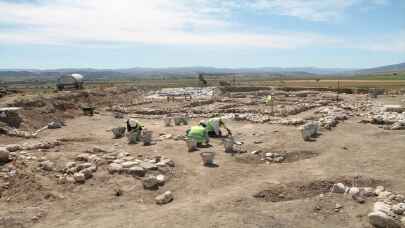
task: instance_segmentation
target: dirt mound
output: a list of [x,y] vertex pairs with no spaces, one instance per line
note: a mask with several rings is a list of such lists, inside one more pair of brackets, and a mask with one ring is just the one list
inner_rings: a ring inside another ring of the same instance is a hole
[[25,172],[18,170],[15,176],[11,178],[9,178],[8,185],[3,187],[0,191],[0,199],[15,202],[23,202],[28,200],[33,201],[41,201],[45,196],[47,189],[44,187],[33,173]]
[[117,102],[124,103],[132,103],[134,98],[142,97],[142,92],[135,87],[124,87],[120,88],[111,88],[103,90],[96,90],[98,89],[84,91],[64,92],[47,95],[41,95],[21,96],[6,105],[12,107],[20,107],[24,109],[19,112],[23,121],[21,128],[24,130],[32,130],[41,128],[52,121],[61,120],[72,118],[81,114],[80,106],[94,106],[99,108],[101,107],[110,106]]
[[271,184],[264,189],[254,194],[253,197],[269,202],[274,202],[289,201],[298,199],[309,198],[316,196],[323,193],[329,193],[332,187],[336,183],[343,183],[347,186],[372,187],[375,187],[385,182],[362,176],[357,176],[355,177],[341,177],[334,179],[318,180],[307,183],[292,182],[285,184]]

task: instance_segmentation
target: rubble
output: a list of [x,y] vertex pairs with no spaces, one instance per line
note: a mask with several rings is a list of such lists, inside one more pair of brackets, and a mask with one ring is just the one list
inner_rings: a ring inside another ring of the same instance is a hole
[[368,214],[369,223],[377,228],[388,228],[386,227],[398,228],[402,227],[401,222],[405,217],[400,217],[404,215],[405,209],[405,203],[404,201],[405,197],[400,194],[392,193],[388,191],[382,186],[378,186],[374,189],[370,187],[348,187],[341,183],[337,183],[331,188],[331,192],[335,193],[346,194],[351,195],[353,200],[359,203],[364,203],[367,198],[377,196],[378,201],[374,203],[373,207],[372,212]]

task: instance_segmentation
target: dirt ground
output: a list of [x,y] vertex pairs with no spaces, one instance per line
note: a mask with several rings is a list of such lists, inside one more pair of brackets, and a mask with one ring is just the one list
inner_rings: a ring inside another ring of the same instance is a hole
[[[375,199],[368,199],[365,204],[358,204],[347,196],[330,193],[331,183],[342,182],[358,186],[366,185],[374,187],[381,184],[398,193],[405,193],[405,131],[387,131],[370,124],[359,123],[362,117],[355,117],[341,123],[331,130],[322,130],[320,136],[313,141],[305,142],[296,126],[228,120],[227,125],[233,130],[235,138],[245,144],[241,147],[249,152],[260,149],[267,152],[284,151],[291,153],[295,156],[281,163],[254,162],[243,158],[246,154],[226,154],[220,139],[211,139],[212,147],[189,153],[183,140],[163,139],[150,146],[128,145],[126,138],[113,139],[110,129],[125,125],[125,119],[115,119],[110,112],[102,111],[94,116],[82,116],[67,120],[64,128],[41,132],[38,139],[23,139],[0,136],[0,144],[6,144],[55,140],[65,138],[64,144],[53,149],[34,151],[36,157],[45,157],[60,167],[86,150],[96,146],[127,152],[135,157],[142,155],[147,157],[162,156],[172,159],[176,166],[167,183],[156,191],[144,190],[140,180],[129,175],[109,174],[106,166],[100,166],[94,177],[82,184],[57,185],[54,172],[39,171],[37,162],[21,164],[17,175],[18,181],[11,183],[0,199],[0,227],[68,228],[87,227],[109,228],[150,227],[267,227],[337,228],[344,227],[359,228],[370,227],[367,216]],[[140,119],[148,129],[154,131],[154,139],[159,138],[159,134],[183,135],[189,126],[164,127],[162,119]],[[206,167],[202,165],[200,155],[201,151],[214,151],[217,167]],[[154,197],[168,190],[173,191],[174,199],[171,203],[160,206],[155,204]],[[403,97],[390,98],[379,98],[380,102],[398,103]],[[197,124],[201,119],[195,117],[190,125]],[[115,194],[117,189],[123,190],[121,196]],[[344,207],[335,211],[336,203]]]

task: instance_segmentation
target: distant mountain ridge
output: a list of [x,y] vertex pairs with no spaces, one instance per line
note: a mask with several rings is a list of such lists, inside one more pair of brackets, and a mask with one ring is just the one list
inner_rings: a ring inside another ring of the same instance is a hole
[[194,76],[200,73],[215,74],[233,74],[259,76],[298,76],[303,77],[308,76],[343,76],[369,74],[378,74],[405,71],[405,63],[391,65],[366,69],[332,68],[302,67],[293,67],[289,68],[277,67],[240,68],[221,68],[200,66],[186,67],[152,68],[137,67],[133,68],[115,69],[74,68],[45,70],[35,69],[0,69],[0,80],[9,79],[16,79],[19,77],[34,80],[53,80],[61,75],[71,73],[79,73],[85,75],[88,80],[99,80],[115,78],[123,78],[127,79],[132,78],[149,77],[153,78],[170,77],[181,77]]
[[401,72],[405,71],[405,62],[403,63],[390,65],[373,68],[365,69],[356,71],[355,73],[358,74],[370,74],[374,73],[375,74],[384,73],[388,73]]

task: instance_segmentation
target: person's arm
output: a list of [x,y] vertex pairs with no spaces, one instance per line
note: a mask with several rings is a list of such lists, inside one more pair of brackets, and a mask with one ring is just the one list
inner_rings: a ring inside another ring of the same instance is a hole
[[129,120],[127,120],[127,131],[130,132],[131,131],[131,127],[129,123]]
[[217,136],[220,134],[220,121],[214,121],[213,125],[214,131]]
[[225,124],[223,121],[221,121],[220,126],[221,126],[227,131],[228,135],[232,135],[231,131],[230,130]]
[[206,129],[205,128],[204,135],[206,142],[206,144],[209,144],[209,139],[208,130]]

